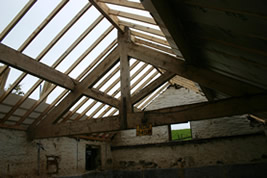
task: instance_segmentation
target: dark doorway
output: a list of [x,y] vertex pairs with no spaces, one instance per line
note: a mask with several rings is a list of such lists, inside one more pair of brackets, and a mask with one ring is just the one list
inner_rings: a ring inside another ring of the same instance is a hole
[[86,145],[86,150],[85,154],[86,158],[86,170],[94,170],[101,166],[100,151],[99,147],[91,146],[90,145]]

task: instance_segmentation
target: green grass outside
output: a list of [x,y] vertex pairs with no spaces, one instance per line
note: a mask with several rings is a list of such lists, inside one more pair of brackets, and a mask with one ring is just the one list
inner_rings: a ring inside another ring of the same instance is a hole
[[171,131],[172,135],[172,140],[191,140],[192,138],[191,133],[191,129],[182,129],[180,130],[173,130]]

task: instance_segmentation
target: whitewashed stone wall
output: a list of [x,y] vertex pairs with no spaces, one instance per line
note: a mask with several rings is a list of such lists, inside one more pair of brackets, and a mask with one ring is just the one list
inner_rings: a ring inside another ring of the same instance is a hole
[[99,146],[101,150],[101,155],[102,169],[107,169],[113,166],[106,161],[111,159],[110,145],[100,142],[95,142],[83,140],[78,141],[73,138],[69,138],[65,137],[57,138],[44,139],[31,141],[27,141],[27,134],[23,131],[19,131],[3,129],[0,129],[0,177],[6,177],[10,176],[21,177],[33,177],[37,176],[38,169],[37,165],[37,156],[38,151],[36,143],[41,143],[45,150],[41,150],[40,155],[40,172],[43,177],[50,177],[47,173],[53,171],[53,168],[48,170],[46,168],[46,155],[50,155],[59,156],[59,170],[58,175],[71,175],[80,174],[85,172],[85,148],[87,144],[95,146]]
[[182,168],[197,167],[217,165],[245,164],[252,163],[267,162],[267,144],[265,135],[245,135],[241,136],[231,137],[216,138],[204,140],[198,140],[181,142],[163,143],[156,145],[128,146],[120,147],[112,147],[113,163],[114,169],[120,169],[139,170],[151,168]]
[[249,134],[265,131],[264,130],[264,126],[260,124],[256,123],[251,123],[251,121],[247,119],[247,115],[244,115],[240,116],[236,116],[219,118],[206,120],[198,121],[191,122],[192,136],[192,138],[196,139],[207,138],[238,135]]

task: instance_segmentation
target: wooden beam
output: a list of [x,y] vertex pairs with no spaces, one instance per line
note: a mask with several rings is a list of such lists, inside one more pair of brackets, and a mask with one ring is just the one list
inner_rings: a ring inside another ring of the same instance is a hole
[[133,31],[132,29],[131,34],[133,35],[147,40],[157,43],[167,46],[169,46],[169,43],[165,40],[158,38],[157,38],[153,36],[148,35],[144,33],[141,33],[137,31]]
[[74,80],[67,75],[50,67],[31,58],[25,55],[20,53],[13,49],[2,44],[0,44],[0,61],[15,68],[31,74],[42,79],[49,81],[52,83],[56,84],[68,89],[73,90],[75,85],[75,84]]
[[92,87],[101,77],[117,63],[119,57],[119,53],[117,48],[115,48],[99,65],[95,67],[94,71],[89,74],[76,86],[74,90],[70,93],[52,110],[41,122],[36,129],[40,127],[46,127],[50,125],[59,120],[61,116],[75,104],[81,97],[84,91],[88,90],[88,88]]
[[4,71],[2,75],[0,75],[0,92],[1,90],[4,91],[4,86],[5,88],[6,83],[10,70],[10,69],[8,66],[7,68],[4,66],[0,66],[0,69],[3,69]]
[[142,4],[140,3],[134,2],[123,0],[97,0],[100,2],[112,4],[116,5],[123,6],[127,7],[132,8],[143,10],[145,10]]
[[132,112],[131,96],[130,91],[130,69],[128,53],[128,46],[131,42],[131,37],[129,28],[125,28],[125,33],[120,33],[122,32],[118,31],[118,43],[120,58],[120,77],[121,83],[120,81],[121,87],[121,99],[119,111],[120,113],[120,119],[121,129],[126,128],[127,124],[127,116],[129,112]]
[[135,128],[137,123],[138,124],[145,120],[146,122],[150,123],[154,126],[157,126],[171,124],[208,119],[238,115],[256,112],[266,111],[267,100],[267,96],[266,92],[261,94],[244,96],[240,97],[236,97],[208,102],[199,103],[187,105],[168,108],[156,110],[137,113],[133,114],[128,121],[128,128]]
[[175,76],[175,74],[171,72],[167,72],[163,74],[158,78],[152,82],[147,86],[140,91],[134,95],[132,97],[132,104],[134,104],[138,102],[148,95],[154,91],[159,87],[169,80]]
[[100,132],[102,132],[115,131],[120,129],[120,124],[118,116],[114,116],[116,117],[111,117],[95,119],[91,119],[83,121],[81,121],[65,122],[60,124],[52,125],[48,127],[36,129],[29,132],[29,137],[33,139],[44,138],[54,137],[65,136],[69,136],[85,134]]
[[120,102],[119,100],[103,92],[102,92],[99,90],[92,88],[86,90],[82,93],[88,97],[92,98],[101,102],[107,104],[116,108],[119,108]]
[[[139,124],[146,122],[150,123],[154,126],[167,125],[167,124],[184,123],[182,122],[201,120],[243,114],[257,112],[266,111],[267,99],[267,93],[262,94],[239,97],[235,97],[216,101],[199,103],[187,105],[168,108],[150,111],[141,112],[135,113],[131,113],[129,116],[127,128],[135,128]],[[112,117],[95,119],[91,119],[83,121],[73,122],[66,122],[61,124],[53,125],[43,128],[37,129],[29,133],[31,138],[43,138],[65,136],[69,136],[92,133],[103,132],[115,131],[120,130],[120,120],[118,116],[114,116]]]
[[123,26],[120,26],[118,22],[119,22],[119,19],[115,16],[109,14],[109,7],[104,3],[99,2],[96,0],[97,1],[93,0],[89,0],[94,6],[97,9],[103,14],[103,17],[104,15],[114,27],[118,29],[118,31],[122,32],[123,34],[124,30]]
[[194,81],[207,87],[213,89],[220,91],[231,96],[239,96],[249,94],[262,92],[264,90],[257,87],[235,79],[231,78],[210,70],[203,68],[196,67],[192,65],[186,65],[185,62],[174,57],[151,49],[146,47],[136,45],[132,43],[129,46],[129,50],[128,55],[134,58],[138,59],[142,61],[150,64],[156,67],[158,67],[174,73],[190,80]]

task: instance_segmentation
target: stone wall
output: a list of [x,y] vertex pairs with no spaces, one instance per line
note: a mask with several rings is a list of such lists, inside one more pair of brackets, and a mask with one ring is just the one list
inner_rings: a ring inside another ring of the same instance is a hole
[[253,120],[248,120],[247,115],[243,115],[241,116],[236,116],[219,118],[206,120],[196,121],[191,122],[192,136],[193,139],[211,138],[214,137],[231,136],[236,135],[249,134],[253,133],[262,132],[264,129],[264,125],[257,122]]
[[174,142],[157,144],[133,146],[112,147],[113,163],[114,169],[140,170],[154,168],[182,168],[199,167],[215,165],[245,164],[252,163],[267,162],[267,142],[265,134],[255,134],[253,135],[247,135],[230,137],[226,137],[201,140],[195,140],[178,142]]
[[66,137],[45,139],[31,141],[27,141],[27,134],[23,131],[19,131],[3,129],[0,129],[0,177],[14,176],[27,177],[33,177],[37,175],[38,165],[38,152],[37,143],[41,143],[44,149],[40,151],[40,174],[44,177],[51,176],[47,173],[55,171],[55,166],[49,167],[47,170],[46,165],[46,155],[53,155],[59,157],[59,171],[57,175],[70,175],[84,173],[85,171],[85,148],[87,144],[100,147],[101,153],[101,169],[107,169],[112,166],[110,162],[111,158],[110,148],[109,144],[104,143],[100,142],[95,142],[83,140],[77,140],[74,138],[70,138]]

